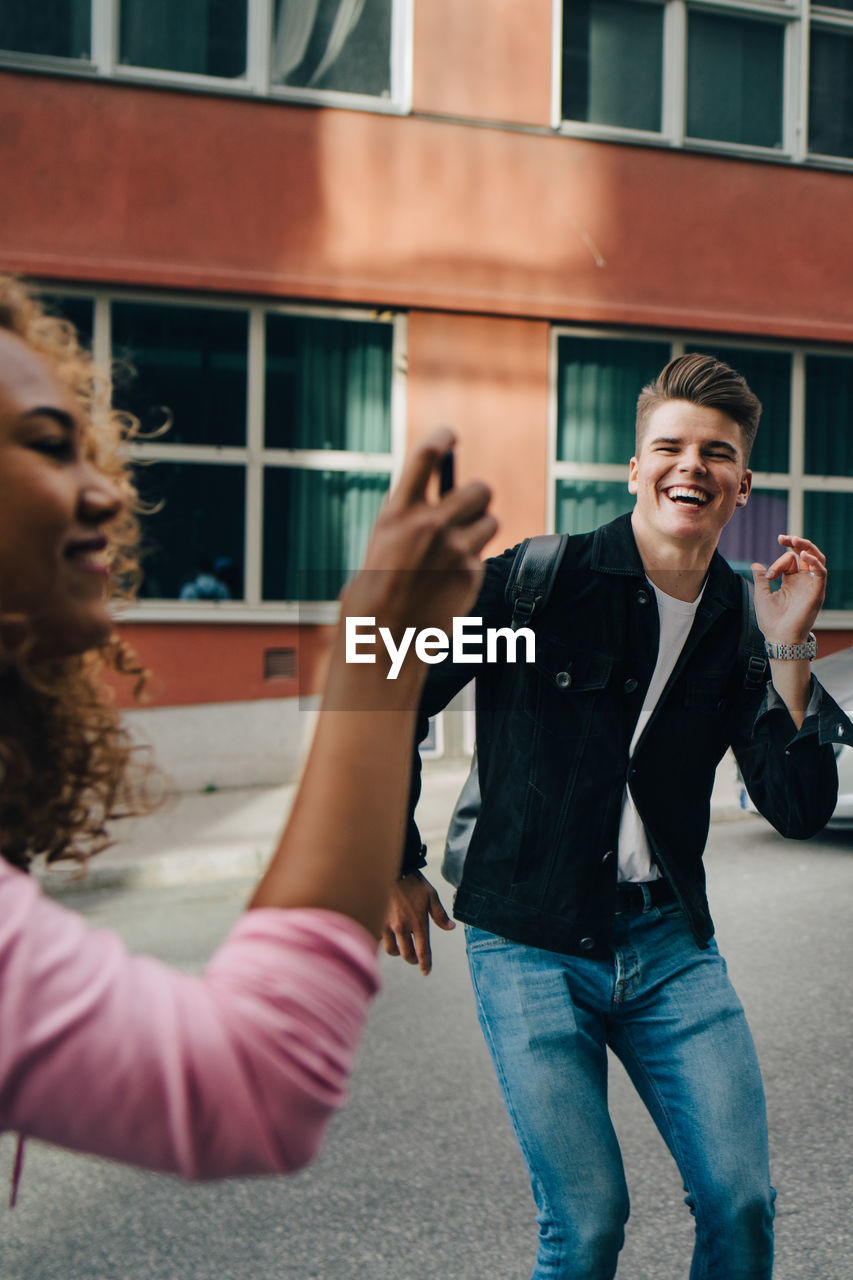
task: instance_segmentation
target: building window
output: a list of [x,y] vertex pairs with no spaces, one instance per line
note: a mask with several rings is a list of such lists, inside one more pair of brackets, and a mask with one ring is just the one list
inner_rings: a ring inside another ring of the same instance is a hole
[[392,0],[300,0],[276,0],[270,66],[270,81],[275,85],[386,97],[391,94]]
[[222,89],[306,100],[381,109],[405,109],[408,101],[407,42],[413,0],[113,0],[4,0],[0,7],[0,62],[39,66],[54,71],[86,72],[116,78],[181,84],[189,88]]
[[0,10],[0,49],[38,57],[73,59],[89,59],[91,50],[91,33],[90,0],[41,0],[37,5],[30,0],[3,0]]
[[172,0],[120,0],[119,63],[181,73],[233,79],[246,76],[247,0],[182,0],[178,5]]
[[687,146],[844,166],[853,162],[853,0],[706,0],[562,0],[562,74],[555,106],[556,121],[568,133]]
[[673,356],[692,351],[711,353],[742,373],[763,404],[762,419],[750,460],[754,485],[747,505],[737,511],[721,535],[719,550],[740,573],[749,574],[752,561],[769,562],[777,557],[779,532],[801,533],[820,545],[832,567],[825,609],[838,615],[853,612],[853,446],[843,426],[853,418],[853,355],[763,344],[746,346],[734,341],[715,342],[674,335],[668,338],[555,331],[554,461],[552,465],[553,528],[561,532],[584,532],[633,508],[635,498],[627,493],[627,464],[633,452],[637,394]]
[[117,361],[114,403],[136,416],[147,434],[168,423],[168,443],[216,446],[245,446],[248,363],[248,315],[247,311],[133,301],[113,301],[111,308],[111,334],[113,359]]
[[812,30],[810,44],[809,111],[809,148],[812,153],[845,157],[853,161],[853,26],[844,30],[816,27]]
[[783,144],[783,69],[785,32],[783,25],[706,11],[691,11],[688,16],[686,132],[689,137],[769,148],[781,148]]
[[363,558],[370,532],[388,488],[399,449],[392,411],[395,357],[403,322],[355,312],[338,313],[128,296],[48,293],[49,308],[75,322],[102,357],[113,354],[116,406],[138,418],[142,435],[131,444],[135,475],[144,505],[142,602],[236,603],[262,610],[285,603],[332,601]]
[[632,3],[628,0],[574,0],[564,6],[563,25],[562,113],[564,119],[658,132],[661,127],[662,54],[663,8],[658,5]]

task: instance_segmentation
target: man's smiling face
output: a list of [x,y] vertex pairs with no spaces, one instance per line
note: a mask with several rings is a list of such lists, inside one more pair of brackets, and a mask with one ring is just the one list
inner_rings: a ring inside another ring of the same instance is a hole
[[737,507],[746,505],[753,475],[746,467],[742,434],[739,425],[721,410],[677,400],[667,400],[650,415],[637,457],[631,458],[628,489],[638,497],[633,517],[635,529],[647,543],[654,540],[711,556],[723,528]]

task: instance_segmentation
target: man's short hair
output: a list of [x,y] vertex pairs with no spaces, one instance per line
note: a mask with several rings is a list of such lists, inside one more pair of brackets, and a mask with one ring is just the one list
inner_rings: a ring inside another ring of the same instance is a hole
[[651,414],[666,400],[679,400],[721,410],[736,422],[740,428],[743,442],[744,459],[747,464],[757,431],[762,408],[761,404],[743,377],[726,364],[712,356],[696,353],[690,353],[672,359],[654,381],[643,388],[638,398],[636,424],[636,449],[638,454]]

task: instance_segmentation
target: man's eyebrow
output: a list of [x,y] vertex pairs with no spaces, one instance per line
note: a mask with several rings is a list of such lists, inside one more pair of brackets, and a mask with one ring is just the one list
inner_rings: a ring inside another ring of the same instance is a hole
[[[723,449],[729,452],[732,456],[736,455],[737,451],[736,447],[729,441],[725,440],[711,440],[703,443],[701,447],[706,450],[709,449]],[[672,437],[655,437],[650,442],[651,445],[662,444],[675,446],[679,446],[683,444],[683,439]]]
[[24,421],[34,418],[49,418],[64,430],[72,434],[76,430],[75,418],[68,412],[58,407],[46,405],[36,407],[26,412],[23,416]]

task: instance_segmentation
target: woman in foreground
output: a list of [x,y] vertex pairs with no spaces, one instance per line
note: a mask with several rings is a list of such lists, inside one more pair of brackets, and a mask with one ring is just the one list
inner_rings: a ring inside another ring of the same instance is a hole
[[[0,1127],[188,1179],[291,1172],[316,1155],[328,1119],[344,1100],[346,1083],[370,999],[377,989],[377,941],[397,868],[409,781],[409,750],[424,667],[412,657],[393,681],[382,665],[347,665],[339,633],[314,741],[289,821],[251,903],[200,979],[183,975],[150,958],[129,955],[115,935],[88,930],[76,914],[44,898],[25,870],[34,856],[83,858],[98,848],[107,818],[141,807],[132,749],[103,690],[103,668],[134,678],[132,658],[113,634],[109,600],[117,582],[131,582],[136,565],[135,493],[121,451],[121,424],[107,403],[107,392],[67,323],[48,317],[18,283],[0,277]],[[495,531],[486,486],[472,483],[432,502],[426,495],[431,475],[453,443],[451,432],[439,431],[413,451],[375,527],[363,570],[343,593],[342,615],[370,616],[397,636],[408,626],[450,629],[452,616],[466,613],[480,582],[479,552]]]

